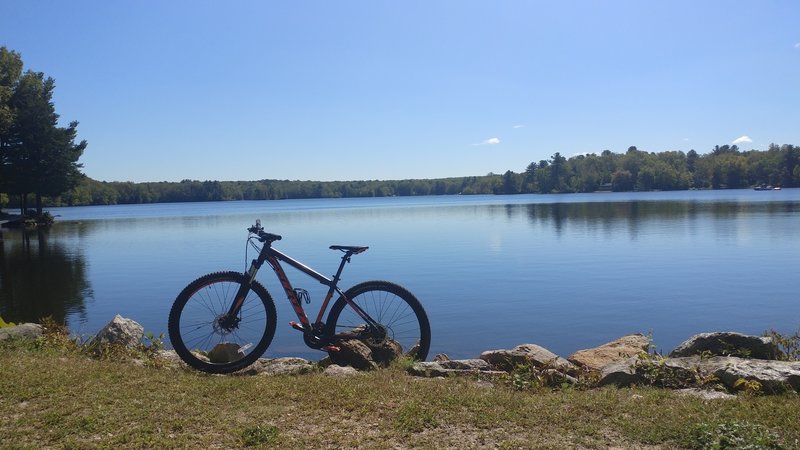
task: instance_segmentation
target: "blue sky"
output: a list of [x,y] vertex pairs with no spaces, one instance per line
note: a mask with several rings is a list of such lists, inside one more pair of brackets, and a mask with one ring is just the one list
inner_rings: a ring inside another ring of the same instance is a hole
[[342,180],[429,178],[523,171],[527,165],[560,153],[567,156],[604,150],[623,152],[632,145],[646,151],[691,150],[706,153],[715,146],[737,142],[742,149],[764,149],[771,143],[800,144],[800,2],[795,0],[727,1],[342,1],[76,1],[1,0],[0,5],[0,44],[21,53],[26,69],[43,72],[56,80],[55,106],[63,121],[79,120],[79,136],[90,143],[81,160],[87,176],[106,181],[250,180],[263,179]]

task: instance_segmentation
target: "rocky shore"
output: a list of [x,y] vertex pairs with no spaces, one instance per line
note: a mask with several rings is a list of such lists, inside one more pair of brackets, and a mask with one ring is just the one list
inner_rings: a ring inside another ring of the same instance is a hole
[[[408,367],[410,376],[426,377],[471,376],[486,380],[518,378],[523,382],[536,382],[546,386],[581,386],[585,387],[649,385],[678,390],[708,398],[734,397],[736,393],[771,394],[800,391],[800,361],[789,361],[772,337],[750,336],[733,332],[713,332],[692,336],[666,355],[652,353],[650,338],[641,334],[631,334],[597,347],[578,351],[565,358],[535,344],[522,344],[513,348],[484,351],[474,359],[451,360],[444,354],[436,355],[433,361],[418,362]],[[330,376],[356,376],[362,371],[386,365],[397,354],[368,347],[358,340],[341,342],[342,350],[318,362],[297,358],[262,358],[238,374],[243,375],[295,375],[321,370]],[[140,324],[118,315],[84,345],[100,349],[112,345],[131,347],[143,345],[144,331]],[[42,325],[28,323],[0,329],[0,340],[10,338],[35,339],[43,334]],[[172,350],[158,350],[158,357],[175,366],[184,365]]]

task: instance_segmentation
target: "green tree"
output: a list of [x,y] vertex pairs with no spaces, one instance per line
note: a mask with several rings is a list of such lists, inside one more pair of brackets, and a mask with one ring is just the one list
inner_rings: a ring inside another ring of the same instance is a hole
[[10,188],[10,184],[11,170],[9,158],[12,145],[12,137],[10,132],[15,120],[15,114],[11,104],[11,97],[22,73],[23,64],[19,54],[9,50],[5,47],[0,47],[0,192],[9,192]]
[[37,212],[42,213],[42,200],[44,196],[57,196],[77,186],[82,177],[78,161],[86,146],[86,141],[75,144],[78,122],[71,122],[68,127],[58,127],[58,118],[52,100],[55,81],[39,72],[27,71],[19,77],[14,76],[21,68],[19,55],[2,47],[0,51],[0,83],[4,84],[2,123],[0,127],[0,161],[2,168],[2,186],[5,191],[19,196],[22,212],[26,210],[28,194],[35,194]]

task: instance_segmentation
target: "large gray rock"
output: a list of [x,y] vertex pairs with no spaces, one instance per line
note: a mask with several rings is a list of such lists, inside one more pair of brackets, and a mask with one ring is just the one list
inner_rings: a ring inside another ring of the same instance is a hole
[[610,385],[614,385],[622,387],[641,383],[644,379],[642,375],[637,372],[637,366],[639,362],[639,357],[635,356],[625,360],[617,361],[607,364],[601,368],[601,375],[598,384],[601,386]]
[[[669,358],[657,363],[651,362],[649,364],[658,364],[658,370],[654,372],[658,376],[670,378],[670,384],[686,381],[686,387],[691,387],[691,382],[701,377],[714,376],[728,388],[732,390],[742,390],[741,381],[757,382],[764,393],[778,393],[792,390],[800,392],[800,361],[789,362],[783,361],[748,359],[719,356],[708,358],[697,356]],[[648,362],[634,357],[628,360],[610,364],[602,369],[599,385],[609,385],[626,386],[645,382],[646,374],[644,369]]]
[[740,380],[758,382],[765,393],[778,393],[793,390],[800,393],[800,361],[785,361],[750,359],[720,356],[709,358],[693,357],[670,358],[666,360],[665,365],[674,370],[698,371],[702,373],[713,375],[729,388],[735,390],[741,390]]
[[624,336],[618,339],[594,348],[581,350],[578,351],[569,356],[567,360],[578,366],[600,371],[605,365],[626,360],[648,349],[650,342],[649,338],[641,334],[633,334]]
[[573,374],[577,372],[577,368],[575,365],[544,348],[534,344],[522,344],[510,350],[492,350],[481,353],[480,358],[496,368],[509,372],[519,365],[530,365],[537,368],[551,368],[563,371],[567,373]]
[[43,328],[41,325],[32,323],[25,323],[14,326],[0,328],[0,340],[11,338],[35,339],[43,335]]
[[730,356],[760,359],[774,359],[778,353],[778,349],[770,337],[751,336],[733,332],[716,332],[714,333],[703,333],[695,335],[682,343],[669,354],[670,357],[686,357],[704,354],[712,356]]
[[98,332],[96,336],[89,341],[88,345],[96,347],[103,347],[111,345],[119,345],[131,348],[140,344],[144,335],[144,330],[142,326],[133,320],[124,318],[117,314],[105,327]]

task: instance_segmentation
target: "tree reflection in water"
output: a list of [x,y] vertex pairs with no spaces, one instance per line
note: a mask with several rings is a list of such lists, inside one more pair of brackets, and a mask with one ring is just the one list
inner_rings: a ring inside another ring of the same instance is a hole
[[28,322],[39,322],[41,318],[51,316],[55,321],[65,324],[69,316],[76,315],[80,318],[85,318],[85,299],[93,297],[90,283],[87,278],[85,258],[79,250],[68,249],[62,242],[48,242],[48,230],[4,230],[0,244],[0,314],[5,320],[17,323]]

